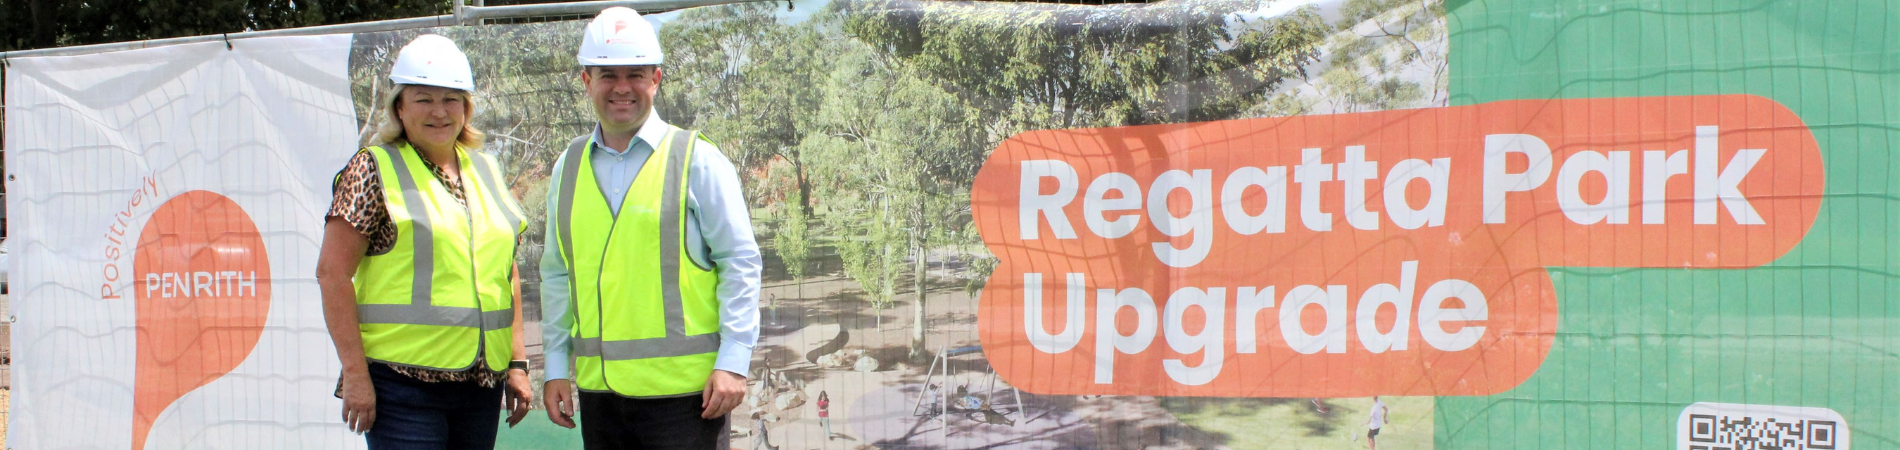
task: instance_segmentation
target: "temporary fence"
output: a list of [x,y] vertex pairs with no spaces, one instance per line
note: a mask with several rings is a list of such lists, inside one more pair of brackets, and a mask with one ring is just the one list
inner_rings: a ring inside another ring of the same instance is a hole
[[[5,154],[13,358],[11,448],[362,448],[339,420],[338,370],[313,273],[335,174],[371,138],[396,50],[423,32],[451,37],[472,57],[477,126],[531,223],[516,264],[526,280],[530,352],[541,381],[538,278],[552,169],[568,141],[596,126],[574,57],[584,21],[606,5],[633,5],[658,29],[667,53],[655,117],[703,133],[739,174],[766,269],[746,402],[730,420],[732,447],[854,448],[1900,448],[1899,170],[1900,8],[1885,1],[1632,2],[1620,0],[1190,0],[1100,6],[887,0],[613,2],[459,8],[450,16],[5,53]],[[536,411],[522,427],[502,430],[500,448],[579,448],[579,433],[554,426]]]

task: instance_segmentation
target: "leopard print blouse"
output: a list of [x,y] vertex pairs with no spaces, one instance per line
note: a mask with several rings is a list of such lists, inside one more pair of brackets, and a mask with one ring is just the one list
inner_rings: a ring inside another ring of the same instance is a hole
[[[397,230],[390,215],[382,184],[374,157],[368,151],[359,151],[338,174],[333,182],[333,200],[326,218],[341,218],[367,238],[368,246],[365,257],[386,254],[393,249],[397,236]],[[505,377],[504,372],[496,372],[487,367],[486,359],[482,359],[482,363],[463,371],[446,371],[394,365],[386,365],[396,372],[424,382],[458,382],[473,381],[484,387],[495,387]],[[446,186],[452,197],[466,208],[467,204],[460,178],[451,179],[443,170],[427,158],[419,158],[435,177]],[[340,398],[341,381],[339,377],[338,394]]]

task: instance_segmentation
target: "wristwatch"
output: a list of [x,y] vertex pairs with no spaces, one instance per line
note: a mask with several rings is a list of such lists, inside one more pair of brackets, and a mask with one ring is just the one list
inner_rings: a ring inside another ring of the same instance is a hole
[[509,362],[506,370],[513,370],[517,369],[521,370],[525,373],[529,372],[529,360],[514,360]]

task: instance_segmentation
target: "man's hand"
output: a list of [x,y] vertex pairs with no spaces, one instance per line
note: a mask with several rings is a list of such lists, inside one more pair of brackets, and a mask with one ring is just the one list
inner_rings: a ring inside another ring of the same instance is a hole
[[342,378],[342,398],[344,403],[342,417],[347,429],[352,432],[360,434],[368,432],[373,426],[376,409],[376,396],[367,370],[350,371],[346,370]]
[[710,376],[702,397],[702,419],[713,419],[725,416],[742,402],[745,396],[746,377],[722,370],[714,370]]
[[543,400],[550,421],[559,426],[570,429],[576,426],[573,420],[574,410],[576,404],[574,387],[571,380],[563,379],[548,380],[544,385]]
[[516,425],[527,415],[533,400],[533,393],[528,373],[525,369],[511,369],[506,371],[507,377],[505,382],[503,408],[509,411],[509,415],[506,421],[507,425],[512,428]]

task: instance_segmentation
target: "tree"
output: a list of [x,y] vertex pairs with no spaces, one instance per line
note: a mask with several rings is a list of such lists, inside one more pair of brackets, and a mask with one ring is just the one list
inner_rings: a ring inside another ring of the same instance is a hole
[[[1027,130],[1174,123],[1227,119],[1243,116],[1285,80],[1302,76],[1330,29],[1311,6],[1271,18],[1247,20],[1233,13],[1261,9],[1263,0],[1217,0],[1095,7],[1024,3],[1003,5],[899,0],[843,0],[834,5],[845,13],[844,31],[913,68],[925,78],[955,94],[980,120],[985,142],[977,146],[976,162],[1001,140]],[[986,278],[994,260],[970,265],[977,278]],[[967,243],[976,243],[976,233],[961,233]]]
[[25,26],[0,27],[0,51],[170,38],[440,15],[451,13],[451,0],[83,0],[25,0],[0,3],[0,23]]
[[[1273,92],[1282,81],[1304,75],[1303,67],[1313,61],[1330,29],[1313,8],[1301,8],[1274,18],[1239,20],[1234,12],[1260,10],[1260,0],[1213,0],[1095,8],[1045,4],[983,4],[897,0],[843,0],[833,5],[842,13],[844,32],[871,46],[872,54],[887,55],[889,70],[904,73],[953,96],[966,110],[959,119],[975,130],[974,136],[945,153],[918,156],[912,162],[965,161],[980,163],[1001,140],[1027,130],[1191,122],[1240,117]],[[912,242],[980,244],[978,234],[968,231],[968,193],[928,187],[923,191],[950,199],[917,209],[932,222],[951,225],[926,226]],[[976,165],[934,168],[930,186],[970,186]],[[977,279],[987,278],[996,261],[986,257],[969,265]],[[915,273],[922,279],[922,254],[918,254]],[[899,127],[931,121],[907,120],[892,124]]]
[[1265,97],[1282,80],[1302,73],[1302,66],[1314,58],[1328,28],[1312,7],[1301,8],[1280,16],[1229,26],[1233,12],[1258,10],[1262,0],[1217,0],[1096,7],[1037,4],[1002,5],[898,0],[847,0],[839,5],[850,14],[845,31],[916,67],[994,120],[985,125],[996,142],[1023,130],[1188,122],[1233,118]]
[[[846,276],[859,284],[878,315],[897,300],[899,283],[908,278],[916,295],[912,350],[920,350],[925,322],[922,310],[928,278],[923,270],[933,233],[956,220],[939,212],[953,208],[960,196],[940,194],[960,190],[980,161],[977,142],[943,137],[970,136],[960,104],[940,89],[897,70],[871,48],[843,37],[835,11],[799,24],[780,23],[773,3],[753,4],[691,10],[662,28],[662,39],[669,49],[669,93],[660,100],[663,113],[719,136],[722,148],[744,172],[769,174],[747,179],[750,202],[775,202],[780,224],[772,238],[775,250],[796,278],[802,278],[810,243],[808,219],[816,216],[828,232],[841,237],[836,243]],[[947,180],[933,178],[944,160],[966,167]]]
[[1265,116],[1361,112],[1445,105],[1448,100],[1447,52],[1448,42],[1443,5],[1439,0],[1350,0],[1339,9],[1342,19],[1336,25],[1334,35],[1326,41],[1320,61],[1312,65],[1326,67],[1318,76],[1303,78],[1283,89],[1268,102],[1257,107],[1250,115]]
[[[802,287],[807,271],[810,255],[811,239],[808,224],[809,217],[805,209],[797,206],[803,204],[801,199],[789,198],[786,207],[780,208],[781,219],[772,239],[774,249],[791,278],[798,284],[800,299],[803,295]],[[798,191],[791,191],[789,195],[798,196]]]
[[746,178],[749,201],[762,206],[763,198],[794,197],[807,218],[813,214],[810,203],[813,199],[805,159],[800,153],[799,141],[810,132],[812,112],[818,109],[822,91],[811,81],[821,77],[824,64],[818,51],[820,34],[810,26],[795,26],[779,23],[775,13],[780,3],[749,3],[689,10],[663,28],[662,39],[668,51],[667,75],[672,79],[661,88],[669,93],[658,100],[661,111],[681,126],[698,127],[719,138],[721,148],[742,172],[757,172],[776,159],[790,164],[792,185],[798,190],[796,197],[762,188],[759,177]]
[[[913,357],[922,353],[928,288],[927,260],[930,250],[949,241],[968,221],[966,210],[969,183],[988,145],[968,108],[955,96],[920,76],[916,69],[893,59],[860,41],[829,39],[820,51],[829,58],[821,89],[824,96],[811,125],[814,131],[800,142],[800,153],[813,159],[812,166],[826,169],[815,174],[817,190],[828,201],[822,214],[828,227],[840,233],[839,250],[846,263],[847,275],[858,281],[879,308],[895,301],[897,280],[908,278],[914,295],[911,349]],[[816,19],[835,24],[835,15]]]

